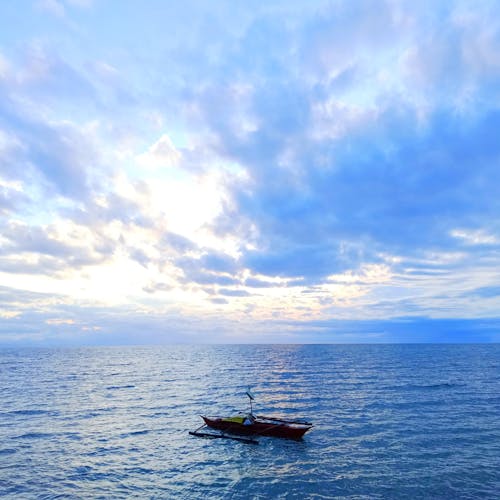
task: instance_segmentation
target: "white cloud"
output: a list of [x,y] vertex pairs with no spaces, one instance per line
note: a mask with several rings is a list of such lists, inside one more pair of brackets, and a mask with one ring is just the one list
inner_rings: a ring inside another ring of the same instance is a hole
[[471,245],[491,245],[498,244],[500,240],[497,236],[489,233],[485,230],[482,229],[478,230],[455,229],[449,233],[455,238],[463,240],[466,244]]
[[140,155],[136,158],[139,165],[146,168],[155,169],[172,167],[178,165],[181,159],[182,155],[175,147],[170,138],[167,134],[163,134],[154,144],[150,146],[148,150]]
[[66,14],[64,5],[61,1],[55,0],[38,0],[36,4],[38,8],[58,17],[61,18],[65,17],[65,13]]
[[76,322],[72,319],[56,318],[52,318],[45,320],[45,323],[49,325],[57,325],[55,326],[62,325],[74,325],[75,323]]
[[4,310],[0,311],[0,318],[9,319],[15,318],[21,315],[21,311],[15,311]]

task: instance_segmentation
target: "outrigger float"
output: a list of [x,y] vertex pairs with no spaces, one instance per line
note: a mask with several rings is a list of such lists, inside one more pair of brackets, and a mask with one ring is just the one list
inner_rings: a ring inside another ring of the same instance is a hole
[[[305,433],[313,427],[312,423],[300,420],[286,420],[272,417],[256,416],[253,413],[252,401],[255,399],[249,389],[246,393],[250,401],[250,408],[248,412],[229,417],[212,417],[200,416],[204,420],[204,424],[194,431],[190,431],[189,434],[197,437],[230,439],[250,444],[258,444],[258,441],[253,437],[260,436],[277,437],[298,440],[302,438]],[[219,432],[201,432],[206,427]]]

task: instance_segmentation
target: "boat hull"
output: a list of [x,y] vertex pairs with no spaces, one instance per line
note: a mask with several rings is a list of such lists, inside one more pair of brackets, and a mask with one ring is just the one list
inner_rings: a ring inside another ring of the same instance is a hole
[[208,427],[229,433],[244,435],[257,435],[293,439],[300,439],[313,426],[309,425],[293,424],[288,424],[280,422],[266,421],[261,421],[257,420],[248,425],[232,421],[222,418],[212,418],[203,416],[202,417]]

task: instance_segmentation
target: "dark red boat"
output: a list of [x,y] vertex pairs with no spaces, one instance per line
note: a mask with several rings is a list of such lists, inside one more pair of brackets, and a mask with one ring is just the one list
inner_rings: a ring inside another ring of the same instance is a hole
[[300,439],[313,425],[308,422],[283,420],[275,418],[255,416],[251,414],[246,415],[230,417],[225,418],[221,417],[209,417],[201,416],[207,426],[225,433],[245,435],[255,435],[293,439]]
[[[257,436],[264,436],[294,439],[301,439],[304,434],[313,427],[312,422],[285,420],[279,418],[258,416],[254,416],[252,403],[255,398],[248,388],[246,394],[249,398],[249,411],[230,417],[208,417],[202,416],[205,424],[194,431],[190,431],[189,434],[200,437],[213,438],[225,438],[252,444],[258,444],[258,440],[252,439]],[[199,432],[205,427],[220,431],[216,433]],[[248,437],[235,437],[230,435],[242,435]]]

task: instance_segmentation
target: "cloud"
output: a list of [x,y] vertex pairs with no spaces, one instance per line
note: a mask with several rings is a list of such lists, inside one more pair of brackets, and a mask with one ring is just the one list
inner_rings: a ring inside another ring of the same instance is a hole
[[[229,71],[244,70],[250,77],[246,84],[250,90],[241,104],[231,101],[226,84],[218,89],[233,104],[214,113],[212,95],[199,94],[197,102],[206,124],[216,136],[219,150],[245,169],[247,181],[228,182],[230,201],[214,229],[221,235],[236,231],[246,242],[251,234],[251,249],[243,249],[242,261],[251,271],[271,276],[303,276],[318,280],[330,273],[357,268],[364,262],[379,262],[381,251],[411,258],[431,249],[444,252],[462,246],[450,236],[460,220],[471,231],[482,231],[486,227],[498,228],[498,183],[489,181],[498,178],[499,148],[495,138],[499,117],[494,105],[496,95],[488,89],[476,88],[474,94],[492,102],[492,106],[475,108],[468,104],[457,109],[457,101],[469,86],[467,48],[473,42],[470,30],[453,19],[460,14],[452,8],[432,11],[430,28],[424,25],[422,11],[413,10],[407,16],[385,3],[378,12],[363,8],[361,22],[356,16],[358,9],[344,5],[323,22],[312,17],[302,33],[313,31],[316,36],[306,43],[307,37],[298,38],[302,54],[331,54],[331,58],[310,62],[321,72],[304,76],[300,62],[294,59],[272,71],[260,66],[249,72],[245,64],[254,52],[259,39],[271,38],[277,42],[258,59],[261,64],[273,61],[276,52],[284,57],[286,46],[294,47],[296,31],[257,19],[237,50],[240,56]],[[396,63],[397,86],[387,90],[380,85],[372,86],[378,93],[367,102],[355,92],[367,92],[366,72],[380,72],[362,54],[373,41],[377,52],[376,64]],[[408,61],[406,49],[390,60],[384,58],[384,53],[394,51],[393,40],[416,42],[421,34],[428,38],[430,48],[439,38],[443,52],[420,49],[421,67]],[[424,87],[405,72],[408,65],[431,84],[425,119],[418,99]],[[250,117],[254,128],[244,135],[236,133],[230,117],[240,113]],[[448,98],[443,98],[439,82],[448,74],[444,61],[453,61],[455,88],[447,89]],[[349,87],[339,87],[331,82],[350,71]],[[381,23],[389,26],[382,36],[376,36]],[[444,22],[455,35],[440,32]],[[354,41],[354,55],[343,49]],[[250,37],[257,26],[264,34]],[[448,57],[451,50],[460,51],[452,58]],[[400,31],[408,25],[413,29],[409,32]],[[336,110],[344,110],[337,120]]]
[[279,286],[279,283],[276,283],[268,280],[264,280],[257,278],[246,278],[244,282],[245,287],[256,288],[268,288],[274,286]]
[[[32,67],[27,69],[25,74],[12,81],[7,81],[6,92],[0,102],[0,125],[4,131],[4,147],[0,152],[2,163],[2,176],[7,179],[23,181],[27,190],[35,187],[44,194],[59,195],[78,200],[88,196],[90,187],[90,170],[99,164],[98,154],[85,129],[67,120],[57,120],[49,119],[40,112],[40,106],[35,107],[35,102],[38,97],[31,87],[30,79],[52,78],[52,73],[60,73],[55,81],[59,83],[65,79],[60,68],[51,67],[42,56],[35,56]],[[42,94],[52,94],[64,98],[64,92],[77,92],[78,85],[72,77],[65,85],[67,89],[59,88],[43,89]],[[23,96],[31,93],[29,101]]]
[[[9,309],[2,319],[33,336],[39,323],[45,336],[57,331],[102,334],[130,324],[155,330],[167,320],[191,333],[208,317],[215,326],[222,310],[231,327],[248,320],[248,332],[264,317],[273,327],[258,324],[262,331],[271,332],[277,318],[292,317],[298,326],[282,325],[284,339],[303,331],[307,338],[322,338],[323,326],[301,322],[305,317],[327,322],[337,338],[344,326],[355,334],[354,325],[328,323],[332,317],[371,320],[409,315],[424,317],[495,316],[498,307],[495,281],[500,237],[500,149],[497,134],[500,124],[500,27],[496,3],[426,2],[404,5],[390,1],[289,3],[278,0],[251,6],[227,1],[208,6],[187,0],[184,4],[157,2],[155,10],[128,5],[119,12],[105,1],[55,0],[35,4],[47,13],[25,22],[22,9],[8,11],[16,29],[0,33],[0,255],[2,279],[31,291],[49,289],[63,298],[43,312],[32,299],[33,316],[23,309]],[[396,328],[413,338],[430,338],[397,321],[377,339],[397,339]],[[85,322],[76,302],[92,294],[94,300],[87,304],[98,322]],[[358,331],[365,341],[381,325],[365,323]],[[103,30],[99,20],[113,17],[113,30]],[[434,324],[449,332],[458,325],[443,322]]]
[[[435,319],[423,317],[402,317],[389,320],[370,320],[354,321],[350,320],[306,321],[301,323],[300,328],[307,331],[310,341],[325,342],[349,342],[349,339],[362,339],[366,342],[373,343],[465,343],[496,342],[499,336],[498,334],[499,318],[486,319],[480,322],[466,318],[448,319]],[[297,327],[296,323],[292,326]]]
[[56,0],[37,0],[37,7],[40,9],[56,16],[56,17],[63,18],[66,14],[64,6],[60,1]]
[[[290,183],[290,171],[271,166],[273,182],[260,181],[261,167],[247,161],[250,178],[249,185],[232,185],[233,212],[223,215],[257,228],[256,250],[249,250],[244,258],[251,269],[263,274],[296,276],[316,274],[320,276],[358,266],[364,259],[377,261],[377,252],[384,251],[409,257],[430,248],[443,251],[460,246],[449,234],[457,227],[457,220],[465,222],[471,230],[481,231],[485,225],[498,227],[499,183],[489,181],[497,178],[500,151],[492,136],[498,124],[498,114],[492,113],[466,126],[450,113],[437,113],[423,133],[413,128],[415,117],[410,114],[403,117],[389,113],[378,118],[378,135],[373,139],[371,124],[359,131],[356,138],[351,137],[348,144],[340,142],[331,146],[327,165],[317,165],[312,154],[301,166],[300,188]],[[228,225],[222,217],[220,227]],[[407,130],[403,137],[400,130]]]
[[181,158],[181,154],[175,147],[168,135],[164,134],[148,149],[148,151],[138,156],[137,160],[140,165],[149,168],[158,168],[176,166],[179,162]]
[[16,183],[10,183],[2,182],[0,177],[0,215],[15,211],[21,209],[22,206],[27,204],[30,198],[24,194]]
[[[244,336],[252,329],[251,323],[241,324],[215,314],[207,313],[203,318],[190,316],[176,310],[159,312],[151,310],[142,311],[128,307],[116,307],[111,313],[108,308],[95,305],[90,302],[70,303],[66,297],[49,294],[36,294],[0,286],[0,307],[10,307],[11,315],[0,315],[0,346],[28,345],[61,346],[131,344],[136,346],[138,341],[145,344],[228,342],[237,329]],[[12,298],[17,292],[18,302],[13,303]],[[214,303],[223,304],[223,300],[213,299]]]
[[224,288],[221,288],[216,292],[220,295],[227,297],[247,297],[251,295],[247,292],[248,291],[242,290],[228,289]]
[[94,0],[37,0],[35,4],[38,9],[42,11],[52,15],[60,19],[66,19],[68,15],[67,9],[72,7],[85,8],[89,8],[92,4]]
[[183,271],[184,278],[182,281],[184,284],[195,283],[199,285],[218,285],[220,286],[239,285],[239,279],[228,275],[223,275],[215,273],[209,272],[199,267],[197,261],[189,261],[186,259],[176,261],[176,265]]
[[177,253],[184,254],[192,252],[198,250],[198,246],[194,242],[183,236],[175,233],[167,232],[162,235],[160,243],[161,245],[165,245],[169,248],[172,248]]
[[[44,228],[12,223],[2,228],[4,241],[0,253],[0,260],[3,272],[30,274],[43,274],[50,276],[57,272],[74,271],[86,266],[101,264],[110,257],[104,244],[103,239],[95,238],[89,238],[89,234],[79,232],[77,228],[73,227],[73,235],[70,231],[62,233],[59,228],[53,227]],[[81,241],[77,238],[84,236]]]

